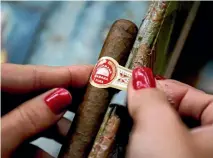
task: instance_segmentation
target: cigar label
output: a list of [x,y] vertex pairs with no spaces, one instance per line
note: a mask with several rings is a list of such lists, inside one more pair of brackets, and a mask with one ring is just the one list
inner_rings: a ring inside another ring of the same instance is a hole
[[119,65],[117,61],[110,57],[106,56],[105,56],[101,58],[100,58],[94,68],[90,77],[90,84],[98,88],[108,88],[110,87],[115,88],[121,90],[126,90],[130,77],[131,79],[132,74],[132,70],[130,70],[126,68]]

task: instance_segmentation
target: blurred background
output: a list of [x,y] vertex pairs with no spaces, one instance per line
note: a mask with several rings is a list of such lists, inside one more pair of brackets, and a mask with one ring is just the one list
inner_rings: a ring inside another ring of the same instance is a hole
[[[53,66],[58,66],[80,64],[95,64],[97,60],[106,36],[112,24],[118,19],[128,19],[136,23],[138,27],[148,8],[150,2],[127,2],[102,1],[97,2],[93,1],[36,1],[19,1],[11,2],[2,2],[1,9],[1,58],[2,62],[21,64],[48,65]],[[59,143],[47,138],[42,137],[32,142],[32,143],[43,149],[51,155],[57,157],[61,147]],[[73,114],[67,112],[64,117],[70,120],[73,118]]]
[[[106,36],[113,22],[118,19],[127,19],[134,22],[139,27],[141,22],[147,11],[150,2],[146,1],[125,1],[123,2],[109,1],[37,1],[7,1],[1,2],[1,61],[10,63],[23,64],[45,65],[56,66],[80,64],[95,64],[99,55],[101,49]],[[194,22],[188,36],[172,77],[200,89],[213,94],[213,21],[212,16],[213,2],[201,2]],[[44,143],[38,143],[43,148],[52,155],[56,157],[61,146],[52,141],[48,145]]]
[[[1,61],[6,62],[20,64],[46,65],[57,66],[79,64],[95,64],[104,41],[110,27],[115,20],[123,18],[133,21],[139,27],[150,3],[149,1],[125,1],[123,2],[109,1],[41,1],[43,2],[36,1],[3,1],[1,7]],[[202,2],[200,6],[188,38],[185,43],[185,45],[172,77],[213,94],[213,84],[211,84],[213,79],[213,70],[212,33],[213,23],[210,17],[213,2]]]
[[114,21],[121,18],[128,19],[139,25],[147,9],[149,2],[112,2],[114,1],[98,2],[90,1],[62,2],[51,1],[33,2],[18,1],[16,2],[2,2],[2,10],[1,8],[3,29],[2,36],[2,43],[7,52],[9,62],[20,64],[36,64],[51,65],[55,66],[62,65],[82,64],[89,63],[95,64],[104,41],[109,29]]

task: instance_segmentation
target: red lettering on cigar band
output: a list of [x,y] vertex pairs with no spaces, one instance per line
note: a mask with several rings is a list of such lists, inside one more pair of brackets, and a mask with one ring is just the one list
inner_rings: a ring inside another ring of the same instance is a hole
[[110,84],[108,83],[112,82],[116,75],[116,65],[113,61],[108,58],[106,59],[107,58],[104,58],[100,59],[94,68],[91,76],[91,79],[94,83],[103,85]]
[[131,73],[127,73],[126,71],[120,70],[118,81],[119,83],[124,84],[128,84],[129,80],[130,76],[131,78]]

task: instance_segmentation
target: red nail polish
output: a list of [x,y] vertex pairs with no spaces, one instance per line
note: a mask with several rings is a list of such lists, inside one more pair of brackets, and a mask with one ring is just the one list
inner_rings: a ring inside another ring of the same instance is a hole
[[60,114],[71,102],[72,98],[70,94],[66,89],[62,88],[58,88],[46,97],[45,98],[45,102],[49,108],[50,108],[52,112],[56,114]]
[[155,79],[158,80],[165,80],[166,78],[160,75],[155,75]]
[[148,88],[152,88],[156,87],[156,85],[155,81],[154,76],[151,69],[146,67],[140,67],[142,68],[137,68],[133,70],[132,79],[133,77],[133,85],[134,89],[139,90],[137,89]]

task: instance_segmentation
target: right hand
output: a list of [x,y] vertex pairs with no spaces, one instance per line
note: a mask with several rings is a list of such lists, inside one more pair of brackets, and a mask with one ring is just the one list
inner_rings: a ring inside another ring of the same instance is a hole
[[[73,109],[75,103],[81,100],[82,91],[88,82],[89,77],[93,67],[91,66],[71,66],[59,67],[39,66],[27,65],[5,64],[1,64],[2,68],[1,81],[2,107],[1,128],[1,157],[5,158],[10,157],[28,157],[51,158],[53,157],[38,147],[33,145],[29,142],[41,136],[44,136],[53,139],[61,144],[65,141],[66,137],[65,137],[71,124],[70,121],[62,117],[68,109]],[[69,91],[64,88],[69,88]]]
[[[165,80],[157,80],[155,85],[155,80],[150,69],[144,68],[136,68],[133,72],[132,79],[128,88],[128,107],[131,117],[133,118],[134,124],[130,140],[127,156],[133,158],[145,157],[150,158],[213,158],[213,95],[207,94],[188,85],[172,80],[167,79]],[[200,121],[201,125],[197,127],[190,129],[182,122],[180,116],[185,116],[193,118]]]

